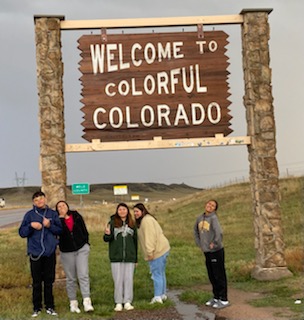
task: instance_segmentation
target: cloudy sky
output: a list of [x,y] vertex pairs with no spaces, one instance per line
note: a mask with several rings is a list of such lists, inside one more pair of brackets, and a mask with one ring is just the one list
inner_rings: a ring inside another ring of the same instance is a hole
[[[273,12],[269,16],[271,35],[270,50],[275,119],[276,123],[277,157],[281,176],[288,174],[303,175],[304,169],[303,127],[304,113],[303,103],[304,99],[304,47],[302,34],[304,27],[303,13],[304,9],[304,0],[264,0],[258,1],[248,0],[165,0],[146,1],[142,0],[64,0],[1,0],[0,15],[1,62],[0,85],[0,165],[0,187],[13,187],[17,185],[16,178],[26,177],[25,186],[37,186],[41,184],[41,178],[39,170],[39,145],[38,100],[36,78],[34,15],[64,15],[66,20],[172,17],[221,15],[239,14],[243,8],[272,8]],[[247,146],[235,146],[233,147],[218,147],[160,150],[125,151],[86,153],[67,153],[68,184],[84,182],[97,183],[158,182],[169,184],[174,183],[184,183],[197,187],[210,187],[239,179],[248,178],[249,169]],[[81,35],[91,33],[87,30],[80,31],[63,31],[62,36],[64,71],[64,87],[66,143],[87,143],[82,137],[81,87],[78,66],[80,59],[77,40]],[[230,65],[230,93],[233,136],[246,136],[245,112],[243,102],[244,88],[241,55],[241,32],[239,24],[232,26],[216,26],[215,30],[224,30],[229,36],[228,54]]]

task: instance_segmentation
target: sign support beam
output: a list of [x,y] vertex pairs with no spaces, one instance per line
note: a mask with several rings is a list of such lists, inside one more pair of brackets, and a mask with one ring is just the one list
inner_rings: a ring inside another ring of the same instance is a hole
[[164,27],[190,26],[200,24],[207,25],[235,24],[243,24],[243,14],[238,15],[210,16],[177,17],[155,18],[147,18],[125,19],[116,19],[112,20],[108,19],[104,20],[61,20],[60,26],[61,30],[73,30],[96,29],[107,28],[111,29],[134,28]]
[[149,149],[159,149],[182,148],[197,148],[201,147],[222,146],[250,145],[250,136],[229,137],[225,137],[221,134],[214,135],[216,137],[206,138],[178,139],[167,139],[163,140],[162,137],[156,137],[152,140],[136,141],[107,142],[102,142],[98,139],[93,139],[92,143],[78,144],[66,144],[66,152],[74,153],[77,152],[108,151],[134,150]]

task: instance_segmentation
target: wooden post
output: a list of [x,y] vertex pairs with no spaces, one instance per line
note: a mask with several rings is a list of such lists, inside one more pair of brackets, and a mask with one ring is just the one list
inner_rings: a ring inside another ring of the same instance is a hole
[[243,65],[244,70],[245,88],[244,102],[246,109],[247,126],[248,134],[251,138],[251,143],[248,147],[249,153],[251,186],[252,190],[255,233],[256,265],[252,273],[253,277],[259,280],[273,280],[292,275],[287,268],[284,253],[284,245],[281,224],[280,208],[279,175],[276,157],[275,122],[273,108],[273,100],[271,84],[271,70],[269,66],[269,32],[268,15],[272,10],[256,10],[245,10],[241,12],[244,18],[242,29]]
[[40,141],[40,167],[42,178],[42,189],[47,196],[49,206],[53,208],[57,201],[66,199],[66,166],[65,143],[64,121],[63,84],[63,68],[61,50],[61,38],[60,21],[65,17],[53,17],[35,16],[36,53],[37,71],[37,81],[39,100]]

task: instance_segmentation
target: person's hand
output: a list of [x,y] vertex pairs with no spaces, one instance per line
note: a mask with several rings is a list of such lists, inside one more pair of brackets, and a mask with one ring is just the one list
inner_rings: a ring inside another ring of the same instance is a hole
[[42,228],[42,224],[38,222],[31,222],[31,227],[37,230],[41,230]]
[[47,228],[49,228],[51,223],[50,224],[50,220],[46,218],[43,218],[43,226]]
[[214,248],[214,243],[213,242],[211,243],[210,244],[209,246],[211,250],[212,249]]
[[104,231],[105,234],[110,235],[111,233],[110,226],[111,225],[107,224]]
[[147,260],[149,261],[153,260],[154,256],[152,255],[148,255]]

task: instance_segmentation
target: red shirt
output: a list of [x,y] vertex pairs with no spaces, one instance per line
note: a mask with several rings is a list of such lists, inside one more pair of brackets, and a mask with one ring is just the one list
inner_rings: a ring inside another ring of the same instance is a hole
[[65,219],[65,222],[70,232],[72,232],[74,223],[73,216],[71,215],[69,216],[67,216],[69,217]]

